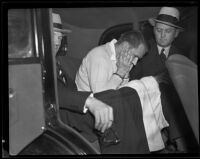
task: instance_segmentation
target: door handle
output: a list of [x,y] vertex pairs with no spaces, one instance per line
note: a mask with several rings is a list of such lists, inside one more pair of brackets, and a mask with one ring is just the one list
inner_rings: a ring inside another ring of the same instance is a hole
[[9,98],[13,98],[14,97],[16,93],[13,88],[9,88]]

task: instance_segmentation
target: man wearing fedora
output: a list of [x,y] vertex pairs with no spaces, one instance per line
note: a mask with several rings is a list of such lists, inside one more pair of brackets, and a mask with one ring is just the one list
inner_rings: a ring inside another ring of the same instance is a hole
[[[179,24],[180,22],[180,14],[178,9],[173,7],[162,7],[157,17],[158,18],[150,18],[149,21],[153,28],[155,39],[151,38],[148,42],[149,46],[149,51],[145,57],[137,63],[137,64],[130,72],[130,78],[131,80],[135,79],[139,79],[146,76],[157,76],[157,78],[165,81],[166,82],[159,85],[161,92],[162,105],[163,109],[164,115],[169,123],[169,127],[167,129],[163,130],[163,134],[167,135],[168,140],[166,141],[166,145],[170,145],[169,148],[176,151],[189,151],[190,148],[189,145],[194,145],[195,141],[194,135],[192,131],[186,116],[182,105],[174,86],[169,77],[168,71],[165,65],[165,62],[170,55],[177,54],[181,54],[180,50],[177,49],[173,44],[173,42],[180,32],[184,30]],[[163,76],[159,76],[160,73]]]
[[[63,35],[71,32],[71,30],[67,29],[63,29],[62,26],[60,15],[56,13],[52,13],[53,24],[54,34],[54,41],[57,71],[57,75],[58,81],[57,85],[58,87],[58,95],[60,110],[60,114],[65,123],[68,122],[66,117],[70,118],[71,113],[66,110],[71,110],[72,112],[76,112],[77,116],[76,115],[77,119],[82,119],[84,115],[88,110],[93,116],[94,114],[95,122],[95,128],[100,131],[103,132],[107,129],[112,125],[113,117],[113,108],[101,101],[94,97],[92,96],[94,95],[89,92],[79,92],[76,90],[76,86],[73,80],[71,79],[62,66],[62,56],[59,56],[58,52],[61,45],[61,42]],[[97,143],[93,143],[93,146],[98,150],[100,150]],[[78,126],[81,127],[81,125]]]
[[144,76],[152,75],[156,75],[162,72],[165,68],[165,59],[167,59],[170,55],[179,53],[180,55],[180,51],[172,44],[175,39],[183,29],[182,27],[178,26],[179,22],[179,12],[176,8],[170,7],[162,7],[157,17],[158,18],[150,18],[149,21],[153,28],[155,39],[150,39],[148,45],[149,43],[149,51],[145,58],[142,59],[131,71],[132,78],[138,78],[138,79]]

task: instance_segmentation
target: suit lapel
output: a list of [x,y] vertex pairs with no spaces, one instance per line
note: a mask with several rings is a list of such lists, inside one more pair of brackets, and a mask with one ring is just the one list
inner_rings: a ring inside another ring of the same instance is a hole
[[172,45],[169,51],[169,53],[168,57],[174,54],[179,54],[179,52],[177,48],[173,45]]

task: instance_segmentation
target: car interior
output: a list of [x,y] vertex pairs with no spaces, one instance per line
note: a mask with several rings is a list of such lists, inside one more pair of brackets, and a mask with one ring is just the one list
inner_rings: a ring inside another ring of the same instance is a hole
[[[198,125],[198,114],[196,113],[198,110],[198,100],[197,93],[198,95],[197,84],[197,66],[195,62],[184,56],[180,56],[176,55],[178,56],[172,56],[169,60],[167,64],[168,68],[170,71],[171,77],[173,78],[175,85],[176,89],[177,89],[184,107],[187,116],[196,137],[197,141],[199,140],[198,131],[199,126]],[[121,34],[127,31],[129,31],[133,29],[134,25],[131,23],[127,23],[123,24],[119,24],[111,27],[105,30],[102,34],[99,39],[98,45],[102,45],[110,41],[115,38],[116,39],[118,39]],[[81,60],[68,56],[67,55],[67,53],[59,53],[65,56],[65,54],[67,56],[62,58],[66,62],[62,64],[64,64],[69,70],[69,76],[73,79],[71,80],[75,80],[76,71],[77,71],[81,63]],[[149,21],[141,21],[139,27],[144,36],[147,41],[153,36],[153,32],[152,27],[148,22]],[[186,36],[184,37],[183,35],[183,38],[177,40],[176,45],[178,45],[183,41],[185,41]],[[185,86],[185,83],[190,83],[190,85]],[[187,50],[187,45],[183,50]],[[61,47],[60,51],[66,49],[62,48]],[[188,77],[193,77],[190,79],[186,77]],[[189,88],[193,88],[194,89],[189,89]],[[192,82],[190,81],[188,80],[192,80]],[[178,81],[181,80],[182,82]],[[189,90],[191,91],[186,91]]]
[[[61,46],[57,54],[71,80],[75,83],[76,74],[81,64],[83,58],[92,47],[105,44],[113,39],[118,39],[122,33],[138,28],[143,34],[146,41],[153,37],[153,29],[146,18],[139,20],[137,25],[129,19],[125,20],[123,16],[117,17],[122,20],[119,24],[117,20],[116,10],[110,18],[106,19],[107,15],[102,16],[107,22],[114,17],[116,21],[112,23],[108,27],[104,24],[99,25],[94,22],[88,25],[88,21],[96,17],[83,9],[75,8],[53,8],[44,10],[40,9],[32,10],[27,9],[23,10],[13,9],[8,15],[8,30],[9,34],[8,39],[9,46],[8,51],[9,66],[8,70],[9,82],[9,132],[6,128],[4,134],[10,138],[6,149],[10,149],[10,155],[54,155],[79,154],[79,155],[92,154],[102,154],[96,148],[73,128],[66,125],[62,115],[58,114],[60,108],[56,106],[58,101],[55,82],[56,77],[55,66],[52,61],[52,55],[45,52],[55,52],[54,48],[49,47],[52,39],[48,41],[48,37],[52,38],[51,27],[47,26],[51,21],[50,13],[55,12],[60,14],[63,20],[64,27],[72,28],[72,33],[66,34],[62,37]],[[197,7],[179,7],[180,11],[183,16],[181,25],[185,26],[186,30],[177,38],[174,44],[182,50],[182,55],[174,55],[169,58],[166,65],[179,96],[192,131],[196,140],[199,145],[199,124],[198,79],[197,42]],[[92,14],[99,15],[103,12],[108,13],[113,12],[106,9],[102,11],[100,9],[90,8]],[[80,17],[69,18],[79,9],[79,15],[88,16],[82,25]],[[19,42],[15,32],[21,32],[25,34],[19,34],[23,40]],[[144,11],[141,8],[133,7],[139,15]],[[130,14],[125,7],[121,11],[126,15]],[[152,15],[161,7],[154,7]],[[16,37],[9,36],[13,33]],[[44,149],[48,145],[50,149]],[[46,91],[49,93],[42,94]]]

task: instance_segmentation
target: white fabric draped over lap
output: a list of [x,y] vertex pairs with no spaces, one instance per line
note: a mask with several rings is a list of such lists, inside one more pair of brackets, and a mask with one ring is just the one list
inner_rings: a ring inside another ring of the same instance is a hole
[[159,88],[159,86],[157,82],[152,76],[148,76],[143,78],[139,80],[133,80],[122,86],[125,87],[130,87],[136,90],[139,96],[141,103],[143,114],[143,120],[146,134],[149,148],[151,152],[153,151],[157,151],[162,149],[165,147],[164,144],[161,134],[161,129],[165,127],[169,126],[168,122],[166,121],[162,111],[161,98],[160,99],[161,94]]

